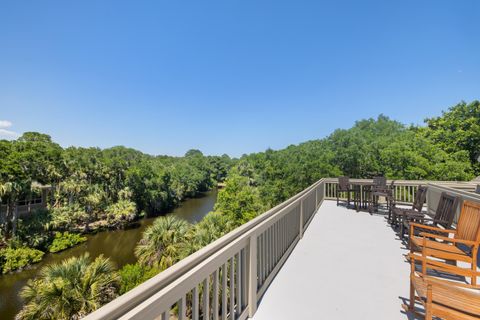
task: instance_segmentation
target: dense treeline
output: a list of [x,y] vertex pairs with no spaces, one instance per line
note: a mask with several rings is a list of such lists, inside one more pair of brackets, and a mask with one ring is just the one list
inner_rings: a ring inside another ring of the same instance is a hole
[[[476,101],[469,104],[462,102],[436,118],[426,119],[426,126],[406,126],[381,115],[377,119],[359,120],[351,129],[337,130],[324,139],[311,141],[276,151],[272,150],[243,156],[238,160],[232,161],[226,157],[202,157],[198,151],[188,152],[185,158],[151,157],[123,148],[108,150],[109,168],[113,168],[110,174],[101,173],[105,160],[97,161],[84,160],[90,165],[80,165],[81,169],[87,167],[91,170],[80,177],[66,175],[67,179],[79,179],[83,181],[82,187],[64,194],[61,203],[66,207],[78,202],[83,208],[98,208],[90,202],[82,202],[79,197],[94,184],[99,189],[83,196],[100,194],[110,200],[110,205],[125,201],[131,201],[142,210],[157,210],[168,204],[174,204],[183,198],[177,195],[192,196],[196,191],[210,188],[212,181],[225,180],[226,185],[219,193],[215,208],[199,224],[193,225],[172,216],[160,217],[145,232],[135,251],[139,262],[124,267],[117,273],[109,272],[110,290],[103,296],[105,301],[132,288],[261,213],[298,192],[322,177],[344,175],[356,178],[365,178],[384,173],[388,178],[397,179],[469,180],[480,174],[480,166],[478,162],[480,139],[480,102]],[[44,278],[29,283],[23,293],[28,303],[20,315],[19,319],[29,319],[28,314],[34,314],[39,320],[43,317],[40,312],[46,298],[34,298],[30,290],[46,290],[50,284]],[[77,317],[85,313],[81,306],[68,310],[69,314],[54,313],[58,309],[64,310],[60,300],[46,317],[66,318]],[[81,159],[86,154],[78,149],[67,150],[67,154],[82,154]],[[106,178],[104,185],[100,181],[96,174]],[[74,261],[66,261],[63,266],[67,268]],[[129,211],[122,207],[116,209],[120,212]],[[95,212],[99,209],[85,209],[86,212]],[[79,262],[87,266],[86,259]],[[151,199],[164,200],[157,203]],[[95,150],[101,154],[106,151]]]
[[[101,228],[116,228],[123,227],[145,214],[157,214],[173,207],[185,199],[210,189],[220,181],[224,180],[232,161],[228,156],[204,156],[199,150],[189,150],[184,157],[152,156],[124,147],[115,147],[102,150],[98,148],[79,148],[71,147],[64,149],[52,141],[48,135],[28,131],[15,141],[0,140],[0,200],[3,205],[0,218],[0,247],[9,248],[0,250],[0,267],[6,272],[38,260],[45,251],[55,252],[81,242],[84,238],[68,232],[86,232]],[[47,210],[42,210],[22,219],[17,218],[17,201],[38,196],[38,185],[50,186]],[[15,251],[19,256],[16,260]]]
[[257,189],[263,206],[271,207],[288,198],[323,177],[335,177],[341,175],[347,175],[353,178],[370,178],[375,175],[385,175],[390,179],[429,180],[470,180],[480,174],[480,101],[475,101],[469,104],[463,102],[451,108],[440,117],[425,119],[427,127],[407,126],[381,115],[376,119],[358,120],[351,129],[338,129],[325,139],[309,141],[298,145],[293,145],[278,151],[270,150],[243,156],[229,174],[247,177],[251,186]]

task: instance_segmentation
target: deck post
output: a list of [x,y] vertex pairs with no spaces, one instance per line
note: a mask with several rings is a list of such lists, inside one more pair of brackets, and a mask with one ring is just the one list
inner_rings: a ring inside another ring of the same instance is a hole
[[300,212],[299,217],[300,215],[300,221],[299,234],[300,240],[303,236],[303,225],[304,207],[303,203],[304,201],[302,198],[300,201]]
[[248,274],[249,280],[248,278],[249,283],[248,288],[248,313],[249,317],[253,317],[257,309],[257,236],[254,232],[250,237],[249,241],[248,258]]

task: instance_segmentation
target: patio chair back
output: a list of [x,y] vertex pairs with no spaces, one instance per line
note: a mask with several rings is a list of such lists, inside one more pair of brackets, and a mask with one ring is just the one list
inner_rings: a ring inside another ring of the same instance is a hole
[[445,192],[442,192],[437,208],[435,215],[433,219],[435,223],[440,225],[447,229],[451,227],[460,199],[457,196],[449,195]]
[[421,212],[426,199],[427,191],[427,187],[425,186],[419,186],[417,190],[412,208],[414,210]]
[[338,178],[338,183],[339,191],[348,191],[350,186],[349,179],[349,177],[345,176],[343,176]]
[[373,190],[376,191],[382,191],[387,189],[387,181],[385,176],[377,176],[373,177]]
[[465,240],[474,241],[480,241],[480,203],[475,202],[466,200],[463,203],[462,208],[457,226],[457,231],[454,238]]

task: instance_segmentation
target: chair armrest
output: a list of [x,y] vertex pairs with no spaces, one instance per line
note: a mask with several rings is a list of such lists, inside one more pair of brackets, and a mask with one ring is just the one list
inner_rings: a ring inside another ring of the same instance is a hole
[[[458,239],[445,237],[445,236],[438,235],[424,232],[423,232],[419,235],[425,238],[434,238],[442,240],[447,242],[462,244],[469,246],[473,246],[478,245],[480,244],[480,242],[478,242],[467,240]],[[427,242],[427,246],[428,248],[428,244]]]
[[410,222],[410,226],[412,230],[416,227],[429,230],[438,231],[444,233],[449,233],[456,234],[457,231],[453,229],[444,229],[436,227],[430,226],[412,222],[411,224]]
[[[425,220],[425,214],[420,212],[408,211],[404,211],[400,214],[405,218],[416,219],[420,219]],[[407,210],[411,210],[413,209],[409,209]]]

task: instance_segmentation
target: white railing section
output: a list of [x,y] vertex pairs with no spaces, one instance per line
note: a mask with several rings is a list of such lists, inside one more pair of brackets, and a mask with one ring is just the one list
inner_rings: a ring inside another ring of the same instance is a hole
[[259,300],[297,243],[325,197],[325,186],[323,179],[293,197],[219,239],[106,305],[84,318],[89,320],[112,319],[168,319],[172,317],[176,319],[210,320],[243,319],[254,315]]
[[[393,180],[395,202],[399,204],[409,204],[413,203],[418,186],[422,185],[425,186],[428,184],[432,183],[468,193],[475,191],[475,184],[471,182],[441,181],[404,180]],[[337,196],[336,192],[338,185],[338,178],[325,178],[325,199],[334,200]],[[361,189],[365,184],[371,184],[373,180],[371,179],[350,179],[351,183],[360,185]],[[346,198],[346,193],[340,193],[340,199],[345,200]],[[386,185],[391,186],[392,180],[388,180]]]

